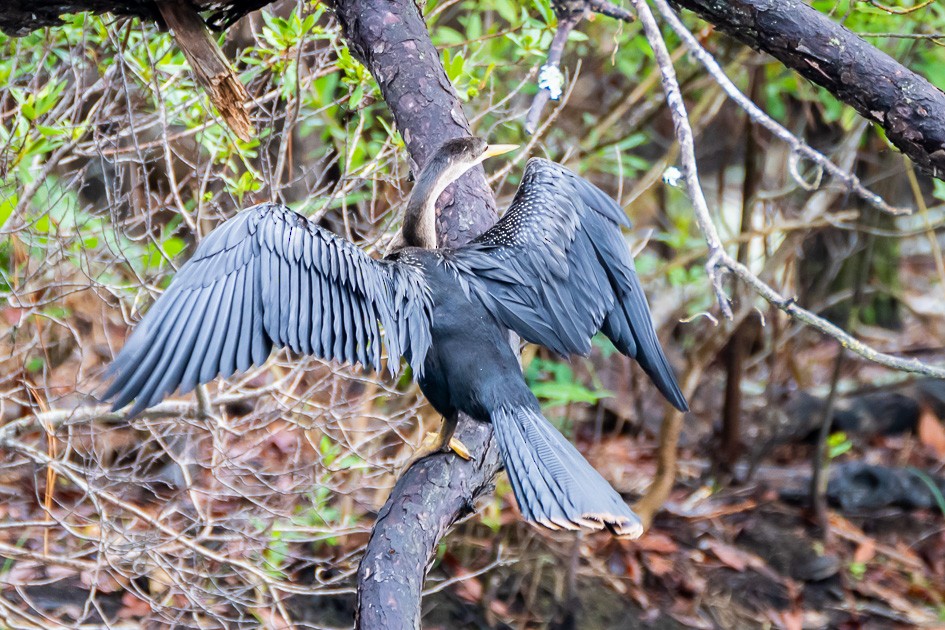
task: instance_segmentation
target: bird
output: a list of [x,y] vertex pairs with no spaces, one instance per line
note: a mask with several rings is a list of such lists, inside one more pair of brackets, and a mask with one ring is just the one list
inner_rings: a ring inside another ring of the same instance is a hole
[[509,331],[564,356],[590,354],[592,336],[601,331],[621,353],[635,359],[666,399],[681,412],[689,408],[660,342],[622,229],[631,227],[625,213],[606,193],[560,164],[541,158],[529,159],[512,203],[493,227],[461,247],[436,248],[435,202],[448,185],[478,163],[511,150],[513,145],[492,145],[473,135],[444,141],[422,167],[406,202],[401,228],[385,258],[372,258],[354,244],[278,203],[262,203],[238,212],[207,235],[133,331],[107,372],[111,382],[104,395],[117,411],[134,401],[128,415],[135,415],[178,389],[183,394],[219,376],[226,377],[264,363],[274,348],[288,347],[295,353],[355,364],[380,373],[385,365],[393,377],[407,364],[426,398],[445,420],[429,451],[444,449],[454,434],[459,412],[492,424],[499,450],[523,519],[552,530],[608,530],[615,536],[634,537],[643,533],[640,520],[623,499],[542,413],[539,402],[526,383]]

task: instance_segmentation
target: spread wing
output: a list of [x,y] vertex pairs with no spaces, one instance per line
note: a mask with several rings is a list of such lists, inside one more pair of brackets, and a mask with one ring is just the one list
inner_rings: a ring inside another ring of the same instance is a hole
[[658,340],[646,300],[620,227],[630,225],[621,208],[602,191],[558,164],[540,159],[531,159],[526,167],[523,180],[511,205],[495,227],[450,255],[455,265],[464,274],[499,321],[530,342],[541,344],[563,355],[589,353],[591,336],[600,331],[612,340],[619,351],[636,359],[667,399],[680,410],[689,409]]
[[407,265],[369,258],[357,246],[315,225],[280,204],[263,204],[244,210],[220,226],[201,242],[192,258],[179,271],[170,286],[147,313],[109,369],[115,377],[104,397],[115,398],[115,410],[135,399],[132,415],[153,405],[178,388],[185,392],[220,375],[225,377],[265,362],[273,347],[287,346],[296,352],[381,369],[383,328],[390,372],[397,372],[403,355],[419,374],[430,342],[430,304],[420,270]]

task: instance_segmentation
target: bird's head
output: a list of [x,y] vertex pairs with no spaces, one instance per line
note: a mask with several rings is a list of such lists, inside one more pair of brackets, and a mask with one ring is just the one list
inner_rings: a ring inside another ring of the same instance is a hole
[[448,140],[438,148],[423,167],[417,180],[418,187],[421,182],[438,183],[444,188],[475,166],[492,157],[503,154],[515,149],[518,145],[490,145],[483,139],[471,136],[467,136]]
[[515,149],[518,145],[490,145],[479,137],[467,136],[446,141],[434,152],[421,169],[407,203],[401,237],[397,239],[399,245],[429,248],[436,248],[435,217],[435,205],[438,198],[445,189],[469,170],[490,157],[503,154]]

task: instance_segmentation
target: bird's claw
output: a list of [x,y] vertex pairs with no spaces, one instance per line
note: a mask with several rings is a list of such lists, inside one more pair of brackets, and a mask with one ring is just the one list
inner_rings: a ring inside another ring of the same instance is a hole
[[467,447],[458,439],[454,437],[451,437],[448,443],[450,449],[458,456],[467,461],[472,461],[473,456]]

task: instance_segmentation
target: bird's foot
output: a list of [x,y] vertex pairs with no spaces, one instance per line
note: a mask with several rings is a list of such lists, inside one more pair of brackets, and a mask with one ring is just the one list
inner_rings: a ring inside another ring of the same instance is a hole
[[457,438],[451,436],[445,440],[442,432],[427,432],[420,446],[414,456],[413,461],[416,461],[430,455],[440,452],[451,451],[468,462],[474,458],[468,448]]
[[419,447],[415,452],[411,462],[417,461],[442,450],[444,445],[441,435],[437,432],[429,431],[425,435]]
[[411,458],[406,464],[403,469],[404,472],[417,462],[431,455],[441,452],[446,452],[451,451],[468,462],[474,458],[468,448],[458,439],[451,435],[452,431],[446,430],[447,431],[433,432],[427,432],[419,447]]

